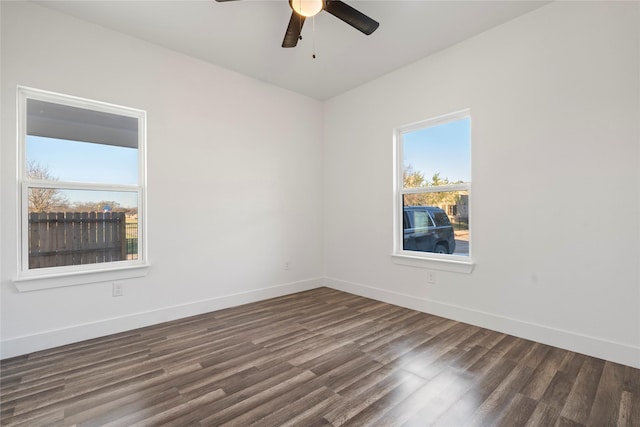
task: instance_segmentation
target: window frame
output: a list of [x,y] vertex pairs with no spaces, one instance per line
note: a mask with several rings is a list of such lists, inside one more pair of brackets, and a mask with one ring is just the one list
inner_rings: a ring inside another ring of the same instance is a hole
[[[17,251],[17,275],[13,281],[19,291],[25,291],[132,278],[146,275],[148,264],[146,189],[146,111],[137,109],[18,85],[17,96],[17,156],[18,160],[17,175],[17,226],[18,234]],[[94,111],[114,114],[136,119],[138,126],[137,144],[138,156],[138,179],[136,184],[117,184],[43,180],[27,178],[27,157],[26,153],[27,135],[27,99],[37,100]],[[30,188],[49,188],[72,190],[135,192],[137,196],[138,222],[138,259],[87,264],[36,268],[29,269],[28,219],[29,215],[28,200]]]
[[[464,273],[471,273],[474,266],[472,255],[472,227],[469,223],[469,255],[465,256],[406,250],[403,249],[404,233],[403,227],[404,209],[403,196],[409,194],[417,194],[459,191],[468,191],[468,201],[469,218],[471,219],[472,182],[460,184],[451,184],[433,187],[404,188],[403,181],[404,166],[403,139],[405,134],[428,128],[464,119],[469,119],[471,128],[471,114],[470,109],[464,109],[455,112],[397,127],[393,133],[393,168],[394,172],[393,189],[393,247],[391,257],[393,262],[400,265]],[[470,135],[470,156],[472,149],[472,139]]]

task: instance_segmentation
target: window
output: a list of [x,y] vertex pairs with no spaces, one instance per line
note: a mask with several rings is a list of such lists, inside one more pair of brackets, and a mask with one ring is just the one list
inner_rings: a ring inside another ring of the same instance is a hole
[[438,268],[450,269],[452,265],[462,266],[459,271],[471,271],[463,265],[471,265],[470,252],[469,200],[471,187],[470,125],[471,125],[470,111],[466,110],[398,128],[395,133],[395,171],[394,220],[394,260],[400,263]]
[[96,273],[136,268],[146,265],[145,224],[145,112],[129,108],[27,88],[18,88],[19,113],[20,231],[19,249],[20,269],[17,281],[23,280]]

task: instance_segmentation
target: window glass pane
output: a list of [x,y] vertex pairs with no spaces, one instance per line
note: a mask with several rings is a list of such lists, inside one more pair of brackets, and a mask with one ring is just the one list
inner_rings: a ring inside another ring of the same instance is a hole
[[54,181],[80,182],[119,185],[138,185],[138,149],[129,147],[96,143],[91,143],[34,136],[26,136],[26,157],[27,161],[26,170],[27,177],[31,179],[42,179]]
[[69,190],[52,188],[32,187],[28,189],[28,237],[29,269],[111,262],[138,259],[138,192]]
[[[404,194],[403,199],[404,223],[403,250],[444,253],[465,256],[469,256],[469,203],[468,191],[456,191],[429,192],[417,194]],[[430,226],[426,229],[420,229],[423,220],[417,219],[428,215]]]
[[433,126],[429,126],[415,131],[404,133],[402,137],[403,167],[403,186],[407,188],[434,186],[457,183],[466,183],[471,181],[470,154],[470,118],[466,118]]
[[125,267],[142,266],[146,249],[142,244],[143,224],[138,227],[138,214],[144,219],[144,157],[146,112],[137,109],[24,87],[18,87],[18,103],[20,179],[21,226],[20,231],[20,278],[41,277],[66,273],[83,275],[88,272],[117,270]]

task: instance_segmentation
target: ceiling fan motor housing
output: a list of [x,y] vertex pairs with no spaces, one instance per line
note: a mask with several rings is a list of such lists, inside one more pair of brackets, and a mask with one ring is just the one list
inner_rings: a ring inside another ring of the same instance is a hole
[[325,5],[324,0],[289,0],[289,4],[293,11],[304,17],[310,17],[314,16],[324,9]]

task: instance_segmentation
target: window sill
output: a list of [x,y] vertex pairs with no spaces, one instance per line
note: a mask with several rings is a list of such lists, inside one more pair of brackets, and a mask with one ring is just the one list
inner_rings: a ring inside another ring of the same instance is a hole
[[426,257],[395,253],[391,255],[392,260],[395,264],[421,268],[460,273],[470,274],[474,267],[474,263],[470,260],[461,260],[446,258]]
[[30,276],[15,278],[13,282],[19,292],[25,292],[71,286],[128,279],[147,276],[149,264],[139,264],[137,265],[103,270],[81,271],[54,274],[39,276]]

